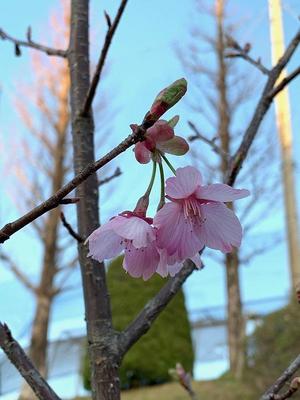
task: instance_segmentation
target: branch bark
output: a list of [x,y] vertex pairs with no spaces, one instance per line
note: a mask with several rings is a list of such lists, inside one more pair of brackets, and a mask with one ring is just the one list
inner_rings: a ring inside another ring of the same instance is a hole
[[46,46],[40,44],[33,41],[32,41],[31,37],[32,36],[27,34],[27,41],[17,39],[11,36],[1,29],[0,30],[0,38],[3,40],[7,40],[11,42],[16,46],[16,51],[17,55],[21,55],[19,47],[26,47],[35,49],[43,52],[50,56],[57,56],[65,58],[67,57],[68,51],[66,50],[56,49]]
[[0,345],[3,350],[6,354],[9,359],[14,365],[18,370],[23,377],[33,390],[37,397],[41,400],[61,400],[40,374],[35,368],[31,361],[27,356],[17,341],[13,338],[9,329],[7,325],[0,323]]
[[296,358],[275,382],[263,395],[260,399],[261,400],[275,400],[276,398],[275,396],[284,386],[292,377],[297,370],[300,369],[300,356],[299,354]]

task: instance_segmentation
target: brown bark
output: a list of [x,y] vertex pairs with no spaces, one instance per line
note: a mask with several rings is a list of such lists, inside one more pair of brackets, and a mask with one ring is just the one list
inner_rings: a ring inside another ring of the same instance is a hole
[[[88,348],[91,365],[92,399],[97,400],[116,400],[120,398],[120,391],[118,371],[119,359],[117,344],[117,334],[113,331],[112,326],[109,295],[107,290],[104,265],[87,257],[87,247],[83,244],[78,244],[79,257],[84,291],[85,313],[87,325]],[[90,163],[94,161],[94,126],[93,117],[91,112],[86,115],[79,115],[87,94],[90,82],[89,69],[89,42],[88,37],[89,15],[88,1],[84,0],[73,0],[71,4],[71,35],[69,53],[69,62],[71,78],[71,105],[74,165],[75,175]],[[86,237],[99,226],[98,199],[98,182],[96,174],[93,174],[76,189],[76,194],[81,200],[77,206],[78,233],[82,237]]]
[[[227,327],[230,367],[232,374],[237,378],[241,377],[244,361],[244,330],[245,330],[242,312],[239,278],[239,262],[238,251],[236,248],[232,253],[226,254],[225,258],[227,293]],[[218,108],[218,130],[220,139],[222,154],[230,154],[230,143],[231,139],[230,130],[230,125],[229,106],[227,98],[227,85],[226,81],[227,73],[227,67],[225,61],[224,52],[225,48],[224,41],[223,21],[224,17],[224,4],[223,0],[216,0],[217,31],[217,41],[218,73],[218,78],[217,87],[219,99]],[[229,165],[228,158],[221,154],[220,169],[224,182],[228,173]],[[229,208],[233,209],[232,203]]]

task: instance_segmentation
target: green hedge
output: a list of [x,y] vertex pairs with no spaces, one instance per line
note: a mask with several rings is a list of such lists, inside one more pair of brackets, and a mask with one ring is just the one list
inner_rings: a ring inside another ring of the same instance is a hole
[[[130,350],[126,355],[121,366],[120,375],[122,388],[128,388],[161,383],[170,380],[168,369],[174,367],[177,362],[181,362],[186,369],[192,372],[193,362],[193,352],[189,324],[182,291],[180,291],[161,314],[148,333],[141,338]],[[167,280],[155,275],[149,280],[145,282],[141,279],[132,278],[121,268],[122,256],[111,262],[107,275],[108,285],[111,296],[113,319],[114,327],[118,330],[124,329],[153,295],[154,296]],[[85,360],[83,371],[84,382],[85,388],[90,389],[89,368],[87,360]]]
[[286,368],[295,357],[299,354],[300,344],[300,304],[293,303],[276,312],[265,317],[261,326],[256,329],[250,340],[249,346],[252,354],[249,355],[249,369],[244,375],[251,380],[261,392],[265,391]]

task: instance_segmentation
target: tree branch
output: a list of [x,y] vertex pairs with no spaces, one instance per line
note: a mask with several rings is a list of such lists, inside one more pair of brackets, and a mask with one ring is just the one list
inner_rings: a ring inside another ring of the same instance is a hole
[[230,47],[236,51],[233,53],[229,53],[225,54],[226,59],[227,58],[242,58],[260,70],[263,74],[268,75],[272,72],[270,70],[263,65],[262,64],[260,58],[256,60],[249,56],[249,51],[251,47],[250,45],[243,47],[233,38],[229,35],[227,33],[226,37],[227,41],[227,46]]
[[98,183],[99,185],[100,186],[101,186],[108,183],[115,178],[120,176],[122,173],[119,167],[117,167],[114,173],[110,176],[101,180],[100,179]]
[[2,253],[0,253],[0,259],[5,262],[5,263],[9,268],[10,270],[23,285],[28,289],[34,293],[36,293],[37,288],[36,288],[30,280],[17,266],[11,259],[11,258],[6,255]]
[[0,323],[0,345],[3,350],[6,354],[9,359],[12,363],[18,370],[23,377],[30,386],[36,395],[40,400],[61,400],[36,369],[19,344],[12,336],[10,331],[7,325]]
[[291,73],[283,79],[282,80],[269,94],[270,97],[274,98],[280,91],[284,89],[287,84],[297,77],[300,73],[300,66],[297,68]]
[[256,108],[253,116],[244,135],[241,143],[238,149],[232,158],[230,168],[228,174],[227,182],[229,185],[233,185],[254,139],[258,131],[258,129],[276,94],[285,87],[290,80],[288,82],[283,80],[280,85],[280,89],[274,94],[271,93],[282,71],[290,60],[300,41],[300,30],[299,30],[288,46],[283,55],[278,62],[273,68],[270,73],[266,84],[264,88],[260,99]]
[[101,75],[105,62],[109,48],[111,44],[112,40],[121,18],[128,0],[121,0],[121,2],[113,23],[112,24],[110,18],[105,11],[105,16],[108,26],[108,28],[103,46],[100,55],[97,66],[85,99],[81,114],[83,116],[87,115],[91,107]]
[[137,340],[150,329],[153,323],[159,315],[160,313],[167,305],[180,289],[187,278],[194,270],[196,268],[194,264],[191,260],[186,260],[182,269],[175,277],[169,279],[167,283],[162,288],[146,305],[143,309],[124,331],[120,334],[119,345],[120,356],[122,357]]
[[71,236],[75,239],[77,240],[77,242],[81,243],[85,240],[76,232],[75,232],[71,225],[68,223],[63,212],[61,212],[60,215],[61,220],[63,225]]
[[197,139],[201,140],[212,148],[214,152],[222,156],[223,157],[229,158],[229,154],[228,154],[225,152],[216,144],[214,139],[209,139],[200,133],[198,129],[196,128],[195,124],[190,121],[188,121],[188,124],[193,131],[194,131],[195,135],[188,138],[189,141],[193,141]]
[[43,52],[50,56],[59,56],[65,58],[66,58],[68,53],[67,50],[56,49],[46,46],[40,44],[33,41],[32,40],[31,38],[30,27],[27,32],[27,41],[20,40],[13,37],[9,35],[1,29],[0,30],[0,38],[3,40],[7,40],[11,42],[15,45],[16,53],[16,55],[21,55],[20,48],[21,47],[26,47],[33,48],[35,49]]
[[[300,355],[297,356],[297,357],[288,367],[282,374],[275,382],[263,395],[260,399],[261,400],[275,400],[275,399],[279,400],[287,398],[288,397],[281,397],[279,394],[279,397],[276,397],[277,393],[280,391],[293,375],[300,367]],[[298,389],[299,383],[298,385],[296,390]],[[293,394],[291,393],[289,397]]]
[[78,186],[94,173],[115,158],[120,154],[139,141],[143,140],[144,135],[147,129],[155,123],[154,120],[150,122],[145,119],[135,132],[130,135],[117,146],[103,157],[100,159],[90,164],[86,167],[76,176],[53,195],[36,207],[18,219],[5,225],[0,231],[0,243],[3,243],[10,238],[10,236],[24,227],[42,215],[61,204],[64,197],[74,190]]

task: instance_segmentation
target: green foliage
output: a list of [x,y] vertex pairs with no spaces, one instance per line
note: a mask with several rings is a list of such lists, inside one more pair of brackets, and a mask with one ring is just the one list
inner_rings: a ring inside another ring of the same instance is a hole
[[249,370],[245,375],[263,393],[287,367],[291,362],[298,355],[299,351],[300,325],[300,305],[293,303],[284,308],[265,317],[261,326],[256,329],[250,340],[250,347],[253,351],[249,358]]
[[[174,367],[177,362],[181,362],[186,370],[192,371],[193,363],[193,354],[189,323],[185,307],[183,293],[179,292],[157,319],[148,333],[141,338],[127,353],[122,363],[120,374],[122,388],[128,388],[161,383],[170,380],[168,369]],[[113,319],[114,327],[118,330],[124,329],[143,307],[159,290],[164,285],[165,280],[158,276],[154,276],[150,280],[145,282],[141,279],[135,279],[126,274],[122,267],[122,256],[111,262],[107,275],[108,285],[111,296]],[[86,388],[90,388],[88,361],[85,360],[83,371],[84,384]]]

